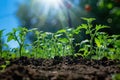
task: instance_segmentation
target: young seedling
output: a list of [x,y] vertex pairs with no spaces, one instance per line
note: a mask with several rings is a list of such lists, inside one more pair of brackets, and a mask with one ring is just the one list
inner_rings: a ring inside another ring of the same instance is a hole
[[[71,54],[74,54],[73,40],[74,40],[73,35],[74,35],[74,30],[72,28],[62,29],[62,30],[60,30],[56,33],[57,36],[60,38],[57,38],[58,40],[62,44],[62,47],[63,47],[63,53],[65,55],[66,54],[66,55],[71,55]],[[60,36],[57,35],[60,35]],[[60,36],[62,36],[60,37]]]
[[31,32],[37,29],[35,28],[34,28],[30,30],[26,29],[28,28],[23,27],[19,27],[17,28],[13,28],[12,32],[10,32],[6,35],[8,36],[7,41],[8,42],[12,40],[18,41],[17,42],[19,45],[19,55],[21,58],[22,54],[22,50],[26,50],[23,48],[25,48],[25,44],[26,36],[28,32]]
[[[41,50],[42,50],[42,45],[41,45],[41,41],[43,40],[41,38],[42,31],[37,31],[37,30],[35,31],[36,41],[35,41],[32,43],[32,47],[33,49],[32,48],[33,52],[35,52],[35,58],[37,58],[39,53],[40,54],[40,50],[42,52]],[[40,57],[40,56],[39,57]]]
[[[93,27],[92,22],[96,19],[92,18],[81,18],[86,21],[87,21],[87,24],[83,24],[76,29],[76,31],[80,30],[81,32],[81,29],[85,29],[86,31],[85,30],[86,34],[86,35],[90,36],[90,39],[88,39],[84,41],[83,40],[80,44],[82,45],[80,46],[85,46],[78,51],[84,51],[84,52],[83,56],[86,57],[92,58],[91,57],[91,55],[95,54],[94,46],[94,42],[96,38],[98,33],[99,33],[99,30],[106,28],[108,28],[108,26],[100,25],[96,25],[94,29],[94,25]],[[84,44],[83,45],[83,43],[84,43]]]
[[[8,38],[7,39],[8,42],[12,40],[14,40],[19,44],[19,48],[16,48],[13,52],[9,50],[11,52],[5,52],[1,49],[3,48],[2,42],[2,38],[3,30],[0,31],[0,56],[4,56],[8,58],[9,56],[6,54],[3,55],[3,53],[15,53],[19,52],[19,56],[25,55],[28,56],[30,55],[26,54],[30,52],[27,52],[26,47],[26,46],[25,42],[27,33],[31,32],[35,31],[34,32],[36,36],[36,41],[32,43],[32,46],[30,46],[29,44],[29,50],[27,51],[30,51],[31,47],[32,47],[32,55],[36,57],[37,58],[41,57],[42,58],[54,58],[54,56],[60,56],[73,55],[74,53],[74,49],[73,42],[74,38],[72,37],[76,34],[79,34],[84,28],[85,32],[85,34],[90,37],[89,38],[80,42],[74,45],[80,45],[80,47],[79,51],[84,53],[80,55],[86,58],[93,58],[93,56],[97,56],[96,60],[97,59],[99,59],[105,56],[109,57],[111,59],[115,59],[115,58],[120,59],[120,58],[118,58],[120,49],[120,39],[119,41],[120,35],[114,35],[110,36],[106,33],[104,32],[100,32],[101,29],[108,28],[107,26],[101,25],[97,25],[93,26],[92,23],[95,19],[93,18],[81,18],[86,21],[87,21],[87,24],[83,24],[79,26],[75,29],[71,28],[68,28],[60,30],[55,33],[39,31],[36,30],[36,28],[28,30],[28,29],[22,27],[14,28],[11,33],[10,31],[7,35]],[[13,58],[17,56],[16,55],[12,55]],[[111,46],[112,44],[112,48]]]

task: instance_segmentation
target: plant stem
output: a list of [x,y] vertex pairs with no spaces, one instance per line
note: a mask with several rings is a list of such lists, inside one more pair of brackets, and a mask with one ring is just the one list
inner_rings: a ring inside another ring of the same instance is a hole
[[0,53],[1,55],[0,56],[2,57],[2,39],[0,39]]
[[[16,35],[16,31],[14,34],[15,38],[18,43],[20,48],[19,49],[19,54],[21,58],[22,55],[22,50],[23,44],[21,44]],[[23,41],[23,43],[24,43],[24,42]]]
[[88,22],[88,29],[90,36],[90,54],[92,54],[93,45],[92,44],[93,38],[91,28],[90,22]]
[[21,44],[20,43],[19,53],[21,58],[22,54],[22,49],[23,45]]

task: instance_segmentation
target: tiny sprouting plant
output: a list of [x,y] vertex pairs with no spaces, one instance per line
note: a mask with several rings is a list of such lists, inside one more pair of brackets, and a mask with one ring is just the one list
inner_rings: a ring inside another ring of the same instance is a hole
[[24,44],[27,32],[29,31],[25,28],[17,27],[19,28],[13,28],[12,32],[10,32],[6,35],[8,36],[7,41],[8,42],[12,40],[18,41],[17,42],[19,45],[19,56],[22,56],[22,51]]
[[[37,59],[37,57],[44,56],[40,53],[44,51],[42,51],[44,45],[42,43],[43,39],[42,38],[42,31],[37,31],[36,29],[35,33],[36,37],[36,42],[35,40],[32,44],[32,49],[33,47],[32,51],[34,52],[34,55]],[[41,55],[40,56],[40,54],[41,54]]]
[[[67,28],[59,30],[58,31],[54,33],[50,32],[47,32],[39,31],[35,28],[29,30],[23,27],[13,28],[12,32],[10,32],[6,35],[7,37],[7,42],[14,40],[18,43],[19,47],[17,48],[10,49],[9,46],[7,45],[8,48],[6,50],[2,50],[4,45],[2,44],[2,40],[3,32],[5,30],[0,30],[0,56],[4,57],[5,59],[8,58],[13,58],[17,57],[17,55],[21,56],[25,56],[39,58],[53,58],[56,56],[60,56],[73,55],[74,57],[75,50],[75,46],[79,46],[80,47],[79,50],[76,55],[81,55],[85,58],[94,59],[101,59],[102,57],[106,57],[110,59],[120,59],[119,57],[120,55],[120,35],[110,35],[105,32],[101,32],[103,31],[100,29],[109,28],[108,26],[102,25],[95,25],[93,26],[92,22],[96,19],[92,18],[81,18],[87,22],[87,24],[82,24],[76,28]],[[27,44],[25,43],[27,34],[31,33],[29,32],[35,33],[31,35],[34,35],[36,40],[30,44]],[[74,38],[75,36],[80,34],[81,36],[81,31],[85,36],[86,34],[87,38],[83,40],[79,43],[77,42],[78,43],[73,42],[77,39]],[[5,49],[5,46],[4,48]]]
[[61,56],[70,55],[74,53],[72,42],[73,42],[73,38],[72,29],[64,29],[60,30],[55,33],[47,32],[39,31],[35,31],[36,38],[36,42],[35,40],[32,45],[33,51],[34,54],[35,52],[35,56],[36,58],[40,57],[49,58],[54,58],[54,56]]
[[80,45],[82,48],[81,47],[79,51],[83,51],[83,55],[81,56],[86,57],[91,57],[91,55],[95,54],[95,49],[94,42],[98,39],[96,37],[100,36],[96,34],[99,34],[100,33],[99,30],[106,28],[108,28],[108,26],[100,25],[96,25],[95,28],[92,24],[92,22],[96,19],[92,18],[81,18],[86,21],[87,21],[87,24],[83,24],[79,26],[76,30],[76,32],[78,32],[84,29],[85,29],[86,36],[87,35],[91,38],[82,41],[80,44]]
[[37,30],[35,29],[28,30],[27,28],[17,27],[19,28],[13,28],[12,32],[10,32],[6,35],[8,36],[7,41],[8,42],[12,40],[18,41],[17,42],[19,45],[19,56],[22,56],[22,50],[26,50],[23,48],[25,48],[25,44],[26,36],[28,32],[32,32],[33,30]]
[[[69,55],[75,54],[74,53],[74,49],[73,45],[74,37],[73,39],[74,33],[74,29],[72,28],[67,28],[65,29],[59,30],[56,34],[57,38],[61,45],[62,43],[63,47],[63,54],[67,53]],[[65,52],[66,53],[64,53],[64,52]]]

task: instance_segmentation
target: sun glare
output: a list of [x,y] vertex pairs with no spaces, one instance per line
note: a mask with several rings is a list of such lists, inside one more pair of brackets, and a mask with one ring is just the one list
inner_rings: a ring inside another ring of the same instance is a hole
[[60,5],[62,0],[44,0],[43,2],[46,6],[51,7],[58,8]]
[[45,22],[51,23],[53,27],[55,24],[55,27],[57,23],[61,23],[59,24],[63,26],[62,27],[68,26],[67,21],[68,21],[68,17],[71,16],[68,14],[72,14],[71,15],[72,18],[73,14],[71,10],[70,9],[72,5],[72,3],[68,0],[33,0],[32,4],[33,8],[32,6],[33,10],[34,13],[35,11],[35,13],[38,17],[41,22],[40,26],[41,24],[43,27],[43,25],[47,23]]
[[47,0],[46,3],[53,5],[58,4],[59,4],[60,0]]

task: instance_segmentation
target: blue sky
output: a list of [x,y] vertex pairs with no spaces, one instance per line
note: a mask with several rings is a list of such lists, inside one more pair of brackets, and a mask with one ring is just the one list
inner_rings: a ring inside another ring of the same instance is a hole
[[23,0],[0,0],[0,29],[6,29],[5,33],[6,32],[8,32],[12,30],[12,28],[17,27],[19,24],[17,19],[15,15],[15,13],[18,7],[17,5],[23,2]]
[[[5,29],[4,34],[4,35],[12,30],[12,28],[14,28],[20,25],[19,24],[19,23],[16,16],[15,15],[16,10],[17,12],[18,4],[20,4],[24,2],[24,0],[0,0],[0,30],[3,29]],[[18,45],[16,42],[12,41],[8,43],[11,48],[17,47]],[[6,42],[6,37],[4,37],[4,38]]]

